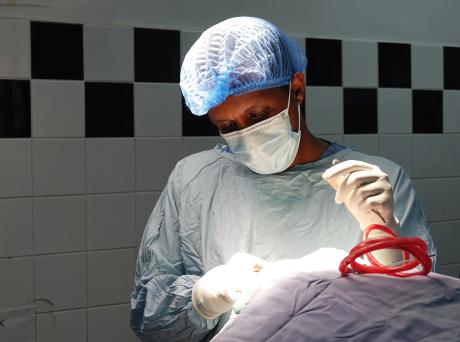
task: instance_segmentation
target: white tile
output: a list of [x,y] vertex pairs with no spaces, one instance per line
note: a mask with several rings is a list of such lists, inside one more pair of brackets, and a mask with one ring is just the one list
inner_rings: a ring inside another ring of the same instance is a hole
[[182,134],[182,95],[178,84],[154,83],[135,83],[134,88],[134,94],[135,136],[159,136],[180,137]]
[[305,39],[304,37],[300,37],[291,35],[289,35],[290,38],[295,41],[304,53],[305,53],[306,49],[306,44]]
[[383,134],[379,136],[379,149],[380,147],[379,155],[393,161],[401,166],[410,174],[411,172],[411,166],[412,144],[411,135],[394,134],[388,135]]
[[81,251],[85,249],[85,200],[84,196],[60,197],[36,197],[34,200],[34,230],[35,252],[40,254],[77,251]]
[[88,250],[128,247],[135,247],[135,197],[132,192],[127,194],[116,194],[87,196],[86,206],[87,210],[87,246]]
[[460,133],[460,90],[444,90],[443,93],[443,132],[448,133]]
[[319,137],[330,142],[333,142],[344,145],[344,137],[343,135],[335,134],[321,134],[317,136]]
[[443,46],[437,46],[417,45],[411,44],[411,60],[412,88],[417,89],[443,89]]
[[436,245],[438,254],[438,260],[440,264],[455,264],[460,263],[460,250],[459,246],[460,238],[460,221],[451,221],[449,222],[444,222],[440,224],[434,225],[431,228]]
[[84,62],[85,80],[102,81],[133,81],[134,77],[134,36],[132,27],[84,25]]
[[64,341],[69,342],[81,342],[86,341],[87,333],[87,314],[85,309],[83,310],[75,310],[38,314],[36,322],[37,342],[60,342]]
[[414,134],[412,137],[412,164],[411,168],[412,176],[417,178],[422,177],[438,177],[443,176],[444,172],[442,166],[443,154],[442,150],[443,138],[441,134]]
[[443,179],[414,179],[413,182],[414,187],[418,196],[420,200],[428,222],[439,221],[443,219]]
[[219,135],[214,137],[182,137],[182,156],[185,157],[195,153],[213,149],[217,144],[225,144],[225,141]]
[[433,242],[436,248],[437,256],[438,270],[439,272],[439,266],[441,262],[444,257],[443,252],[445,248],[444,247],[444,222],[433,222],[428,224],[428,225],[431,235]]
[[134,191],[134,165],[135,156],[134,139],[130,138],[111,138],[105,139],[97,138],[95,139],[86,139],[87,175],[87,192],[89,193]]
[[143,233],[149,218],[162,192],[144,192],[136,194],[136,244],[139,244],[142,238]]
[[33,169],[34,195],[80,194],[85,192],[84,155],[84,143],[83,139],[35,139],[33,143]]
[[136,141],[136,190],[142,191],[162,190],[166,184],[167,180],[175,165],[181,159],[181,138],[138,138]]
[[187,53],[192,46],[199,37],[201,34],[201,32],[189,32],[181,31],[180,34],[180,47],[181,65],[182,63],[184,58]]
[[439,269],[439,273],[456,278],[460,278],[460,262],[459,264],[441,265],[440,265]]
[[460,214],[458,197],[460,193],[460,178],[447,178],[443,180],[444,184],[443,196],[444,216],[444,220],[460,220]]
[[446,241],[445,244],[446,251],[445,252],[446,256],[441,263],[456,263],[454,264],[460,263],[460,221],[451,221],[449,222],[445,222],[444,225]]
[[343,134],[343,93],[342,88],[336,87],[328,87],[310,86],[306,88],[306,124],[310,131],[315,134]]
[[28,196],[32,194],[31,146],[30,139],[0,139],[0,168],[1,172],[0,183],[0,197],[19,196]]
[[88,252],[88,306],[100,305],[113,304],[127,302],[130,300],[130,295],[134,278],[135,258],[135,251],[133,247],[132,249],[125,249],[106,251]]
[[378,88],[378,129],[379,133],[412,133],[412,97],[411,90],[407,89]]
[[343,70],[343,85],[347,87],[377,87],[378,83],[378,57],[377,44],[376,42],[354,41],[342,41],[342,48]]
[[31,61],[30,44],[30,25],[29,21],[21,20],[22,21],[0,19],[0,78],[30,78],[31,73],[30,70]]
[[132,342],[136,341],[135,336],[130,327],[129,321],[130,317],[130,307],[126,303],[121,305],[116,305],[104,307],[92,308],[88,308],[88,342]]
[[27,303],[31,303],[33,300],[33,258],[30,257],[22,258],[0,259],[1,288],[0,295],[0,308],[11,308],[23,305]]
[[460,134],[443,134],[443,163],[444,175],[450,177],[460,176]]
[[84,137],[85,133],[85,117],[84,82],[80,81],[63,81],[41,80],[32,80],[31,85],[31,104],[32,126],[32,137]]
[[45,305],[44,301],[38,306],[38,312],[43,312],[51,310],[59,310],[86,307],[86,301],[87,291],[86,282],[86,257],[85,253],[73,253],[71,254],[62,254],[42,256],[35,257],[35,294],[36,298],[42,298],[46,299],[52,303],[52,305]]
[[33,254],[33,242],[32,219],[32,199],[28,198],[22,199],[6,199],[0,200],[0,257],[9,257]]
[[373,155],[379,155],[379,142],[378,135],[374,134],[348,134],[344,136],[344,144],[349,147],[357,151],[368,154]]

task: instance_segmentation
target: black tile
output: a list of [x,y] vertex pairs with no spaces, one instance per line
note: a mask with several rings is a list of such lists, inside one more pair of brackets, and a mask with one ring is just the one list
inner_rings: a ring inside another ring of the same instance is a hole
[[344,100],[344,134],[372,134],[377,133],[377,89],[345,88],[344,88],[343,98]]
[[139,28],[134,28],[134,35],[135,65],[135,81],[140,82],[154,82],[175,83],[179,83],[180,65],[180,31]]
[[413,90],[412,93],[413,121],[413,133],[442,133],[443,125],[443,91],[419,90]]
[[50,79],[83,80],[83,32],[82,25],[78,24],[50,23],[48,22],[31,22],[31,49],[32,71],[32,78],[45,79]]
[[306,54],[308,58],[308,63],[306,73],[306,82],[307,86],[311,85],[316,86],[342,86],[342,53],[341,40],[325,39],[306,38]]
[[192,114],[186,105],[184,100],[182,97],[182,128],[183,136],[218,136],[219,132],[216,126],[212,123],[207,115],[199,116]]
[[134,137],[134,118],[133,95],[133,83],[113,83],[91,82],[85,82],[85,127],[86,137]]
[[30,81],[26,80],[0,80],[0,138],[12,138],[31,137],[31,111],[30,88]]
[[444,47],[444,89],[451,89],[460,90],[460,47]]
[[411,88],[411,49],[410,44],[388,43],[378,43],[378,58],[379,80],[379,87],[404,88]]

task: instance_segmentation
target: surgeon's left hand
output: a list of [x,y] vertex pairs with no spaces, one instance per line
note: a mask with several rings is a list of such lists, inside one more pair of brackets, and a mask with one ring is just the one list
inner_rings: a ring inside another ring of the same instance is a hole
[[399,227],[398,221],[394,216],[394,201],[392,187],[389,181],[388,175],[381,170],[378,166],[361,161],[353,160],[348,160],[336,164],[324,172],[322,176],[336,191],[335,201],[339,204],[343,202],[356,219],[363,230],[372,224],[383,224],[396,232]]

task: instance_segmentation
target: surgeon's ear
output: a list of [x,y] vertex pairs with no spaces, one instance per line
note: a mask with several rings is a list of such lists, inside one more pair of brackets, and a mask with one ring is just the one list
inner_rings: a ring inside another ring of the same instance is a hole
[[305,95],[305,78],[303,73],[301,72],[297,72],[292,76],[291,85],[291,95],[297,105],[301,104],[303,102]]

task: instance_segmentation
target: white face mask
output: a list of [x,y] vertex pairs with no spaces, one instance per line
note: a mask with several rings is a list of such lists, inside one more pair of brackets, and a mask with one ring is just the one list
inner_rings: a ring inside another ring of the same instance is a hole
[[299,123],[298,132],[293,131],[291,125],[288,112],[290,100],[290,85],[289,88],[289,96],[287,108],[276,115],[267,119],[250,126],[244,129],[221,135],[226,141],[228,146],[238,161],[257,173],[262,174],[271,174],[281,172],[287,169],[293,161],[297,153],[299,147],[301,135],[300,124],[300,104],[298,107],[298,117]]

